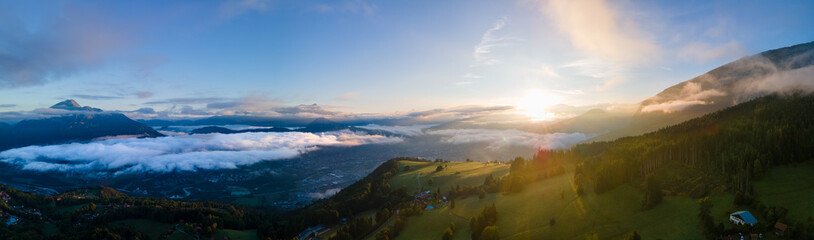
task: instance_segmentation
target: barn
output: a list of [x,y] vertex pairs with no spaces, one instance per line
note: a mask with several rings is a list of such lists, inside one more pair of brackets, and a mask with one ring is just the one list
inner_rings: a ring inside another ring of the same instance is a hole
[[730,214],[730,220],[733,224],[740,225],[747,225],[754,226],[757,222],[757,221],[752,214],[748,211],[743,210],[745,211],[740,211]]

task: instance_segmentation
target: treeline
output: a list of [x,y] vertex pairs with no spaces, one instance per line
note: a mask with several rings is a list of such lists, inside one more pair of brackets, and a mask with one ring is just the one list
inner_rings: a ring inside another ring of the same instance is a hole
[[473,240],[495,240],[499,239],[499,229],[496,224],[498,219],[498,215],[496,207],[493,203],[491,206],[485,206],[479,215],[475,216],[470,221],[470,227],[472,231],[471,236]]
[[576,167],[574,180],[580,190],[591,186],[596,193],[602,193],[626,183],[643,187],[648,176],[668,165],[671,170],[689,171],[685,175],[699,180],[681,179],[682,175],[656,174],[663,186],[670,186],[670,191],[676,194],[684,194],[696,197],[705,196],[712,190],[710,186],[723,185],[727,191],[748,196],[752,194],[751,182],[773,166],[814,159],[814,137],[814,98],[810,95],[794,94],[785,96],[774,95],[763,97],[650,133],[639,136],[622,138],[611,142],[601,142],[578,145],[571,150],[583,156]]
[[537,151],[531,159],[526,159],[522,157],[517,157],[510,161],[510,171],[508,175],[500,177],[495,177],[491,174],[485,178],[483,184],[478,186],[465,186],[457,185],[449,191],[449,197],[462,199],[477,195],[482,198],[488,193],[494,193],[499,192],[510,193],[522,191],[527,184],[537,181],[559,176],[566,172],[565,163],[574,159],[579,156],[573,152],[568,150],[554,150],[542,149]]
[[[93,187],[72,191],[56,196],[43,196],[20,191],[0,184],[0,190],[9,194],[11,198],[10,204],[0,204],[1,211],[20,217],[20,224],[8,227],[3,224],[0,228],[0,239],[149,239],[130,226],[110,225],[114,221],[130,219],[146,219],[170,224],[185,222],[188,227],[200,228],[201,237],[211,236],[219,230],[224,228],[238,230],[253,229],[258,227],[260,223],[268,221],[269,217],[259,211],[224,203],[214,202],[189,202],[166,199],[130,197],[110,188],[102,187]],[[57,233],[46,234],[44,230],[49,223],[58,229]],[[79,209],[71,211],[59,210],[79,205],[85,205]]]

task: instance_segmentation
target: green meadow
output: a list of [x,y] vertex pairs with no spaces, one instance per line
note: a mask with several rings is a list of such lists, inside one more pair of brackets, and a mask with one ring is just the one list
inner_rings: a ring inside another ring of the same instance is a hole
[[[487,194],[483,199],[473,196],[463,199],[457,199],[455,208],[442,204],[430,204],[438,207],[434,210],[425,210],[423,214],[408,218],[406,228],[398,235],[397,239],[437,239],[453,221],[457,227],[453,239],[470,239],[469,219],[477,215],[484,206],[495,204],[499,213],[498,224],[501,239],[584,239],[588,238],[607,239],[622,239],[634,229],[646,239],[704,239],[697,225],[699,209],[697,199],[683,196],[668,196],[656,207],[645,211],[641,209],[643,192],[629,185],[624,185],[602,194],[597,195],[590,191],[582,196],[576,195],[572,181],[573,174],[569,172],[563,175],[529,184],[521,192],[508,194],[500,193]],[[757,194],[762,202],[768,206],[783,206],[789,209],[788,219],[803,219],[814,215],[814,192],[806,190],[814,187],[814,161],[796,166],[777,167],[755,184]],[[418,189],[418,176],[421,176],[422,186],[429,190],[439,188],[444,192],[456,185],[480,185],[489,174],[499,177],[508,174],[509,165],[459,162],[441,163],[449,168],[436,173],[437,163],[402,161],[400,167],[410,166],[411,170],[393,177],[390,182],[392,186],[406,185],[412,194]],[[729,194],[717,194],[710,197],[714,205],[712,212],[716,222],[723,222],[727,228],[732,226],[728,221],[728,213],[742,209],[733,206],[733,196]],[[435,182],[431,185],[425,185],[430,177]],[[761,220],[754,210],[748,208]]]

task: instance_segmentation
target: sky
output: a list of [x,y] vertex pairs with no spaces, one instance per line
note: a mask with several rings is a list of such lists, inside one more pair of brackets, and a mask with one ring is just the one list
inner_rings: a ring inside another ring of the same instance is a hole
[[76,99],[80,104],[111,110],[172,113],[176,116],[194,116],[280,113],[292,108],[302,109],[315,104],[328,111],[356,113],[408,113],[436,109],[464,109],[489,106],[510,106],[533,117],[551,117],[545,109],[553,105],[590,106],[639,102],[675,84],[690,79],[723,64],[767,50],[814,41],[814,4],[810,1],[616,1],[594,0],[447,1],[376,1],[354,0],[320,1],[236,0],[214,1],[0,1],[0,112],[29,110],[48,107],[64,99]]

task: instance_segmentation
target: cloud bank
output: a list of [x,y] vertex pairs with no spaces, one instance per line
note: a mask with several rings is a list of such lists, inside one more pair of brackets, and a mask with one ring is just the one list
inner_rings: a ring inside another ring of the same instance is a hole
[[531,133],[513,129],[509,130],[483,129],[448,129],[444,130],[427,131],[427,134],[438,135],[444,136],[441,141],[454,144],[462,144],[483,142],[490,143],[488,148],[495,149],[510,146],[528,146],[537,149],[564,149],[570,147],[591,137],[591,136],[581,133],[561,133],[541,134]]
[[322,146],[353,146],[365,144],[383,144],[401,142],[401,138],[376,135],[363,135],[347,131],[339,131],[318,134],[294,132],[276,133],[213,134],[136,139],[112,139],[87,143],[77,143],[43,146],[32,146],[8,150],[0,153],[0,161],[20,167],[25,170],[66,172],[73,171],[109,171],[117,174],[147,172],[195,171],[199,169],[234,169],[240,166],[266,161],[292,158],[304,153],[315,150]]
[[400,126],[390,126],[374,124],[369,124],[364,126],[360,126],[357,128],[361,128],[375,130],[381,130],[385,131],[404,136],[416,136],[424,134],[424,129],[430,128],[438,125],[436,124],[424,124],[420,125]]
[[814,92],[814,52],[814,44],[809,43],[750,56],[728,64],[666,90],[654,97],[643,102],[641,112],[660,112],[669,113],[682,110],[693,106],[717,104],[724,106],[729,106],[741,103],[757,97],[775,93],[783,94],[797,92],[809,93]]
[[727,95],[723,91],[715,89],[704,89],[700,83],[696,82],[687,82],[683,85],[679,95],[683,96],[681,99],[664,102],[656,104],[652,104],[642,107],[641,112],[645,113],[650,112],[659,112],[670,113],[683,110],[684,109],[691,106],[712,104],[714,102],[708,99]]
[[341,191],[341,188],[332,188],[327,190],[323,192],[313,192],[308,194],[309,197],[313,199],[321,199],[325,198],[330,197]]

